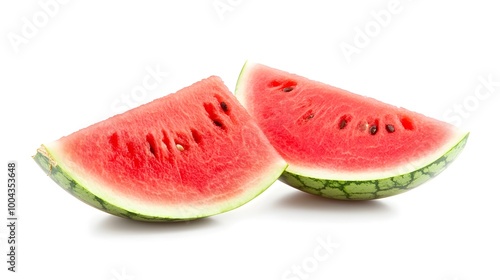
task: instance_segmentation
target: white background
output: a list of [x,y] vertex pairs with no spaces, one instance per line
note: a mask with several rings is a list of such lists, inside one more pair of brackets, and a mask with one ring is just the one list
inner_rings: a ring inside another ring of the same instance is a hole
[[[1,128],[0,163],[3,167],[0,216],[6,217],[6,164],[10,159],[18,162],[18,274],[7,272],[6,261],[0,265],[0,279],[95,279],[112,280],[181,279],[374,279],[439,280],[500,279],[500,203],[500,187],[498,177],[500,101],[500,16],[495,1],[366,0],[362,1],[247,1],[243,0],[167,1],[87,1],[71,0],[44,8],[48,0],[34,1],[1,1],[0,8],[0,95]],[[238,209],[210,218],[188,223],[162,224],[137,223],[114,217],[83,204],[62,190],[41,171],[31,158],[40,145],[111,116],[124,109],[122,98],[133,100],[125,107],[130,108],[172,92],[210,75],[219,75],[232,90],[242,65],[248,59],[299,74],[453,123],[471,132],[469,143],[460,157],[441,175],[415,190],[390,198],[364,202],[343,202],[323,199],[304,194],[278,182],[256,199]],[[159,69],[162,73],[155,88],[141,95],[137,92],[149,69]],[[1,260],[5,260],[7,252],[7,229],[3,221],[0,228]],[[355,53],[346,56],[340,46],[356,48]],[[321,247],[322,242],[335,243],[329,251]],[[488,92],[481,79],[493,83]]]

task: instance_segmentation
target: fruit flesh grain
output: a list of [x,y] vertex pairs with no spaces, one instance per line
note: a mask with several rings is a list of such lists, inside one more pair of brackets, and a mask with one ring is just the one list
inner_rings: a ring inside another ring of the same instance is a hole
[[[447,159],[447,153],[456,154],[463,149],[469,135],[448,124],[405,109],[396,107],[373,99],[348,92],[338,88],[266,66],[247,62],[240,73],[235,94],[240,101],[255,119],[273,145],[290,165],[280,179],[290,185],[307,192],[337,199],[372,199],[394,195],[416,187],[436,175],[453,160]],[[437,165],[439,172],[430,171]]]
[[[247,202],[270,186],[281,174],[286,165],[259,128],[218,77],[210,77],[174,93],[76,132],[59,140],[42,146],[34,157],[35,161],[62,187],[84,202],[112,214],[138,220],[187,220],[209,216],[231,210]],[[243,143],[248,149],[241,149]]]

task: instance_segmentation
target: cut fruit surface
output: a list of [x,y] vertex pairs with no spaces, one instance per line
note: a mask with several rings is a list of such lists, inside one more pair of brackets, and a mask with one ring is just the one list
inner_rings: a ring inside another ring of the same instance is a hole
[[253,120],[226,87],[220,78],[212,76],[174,93],[85,128],[39,148],[34,159],[59,185],[81,200],[99,209],[115,215],[138,220],[189,220],[213,215],[233,209],[249,201],[270,186],[281,174],[286,164]]
[[449,124],[406,109],[388,104],[300,76],[259,64],[247,62],[241,71],[236,90],[236,96],[257,122],[273,145],[289,165],[281,180],[297,188],[307,192],[337,199],[372,199],[394,195],[416,187],[442,171],[462,150],[468,138],[468,134]]

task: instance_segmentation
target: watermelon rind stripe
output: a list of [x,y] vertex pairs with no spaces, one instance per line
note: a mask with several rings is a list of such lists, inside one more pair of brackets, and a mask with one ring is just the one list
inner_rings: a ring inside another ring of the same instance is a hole
[[439,174],[449,166],[463,150],[468,139],[469,133],[466,133],[464,137],[455,145],[443,155],[436,160],[422,167],[401,175],[371,180],[363,180],[359,181],[349,180],[342,180],[322,179],[301,175],[286,171],[282,175],[279,180],[295,188],[308,193],[334,199],[343,200],[368,200],[384,198],[406,192],[419,186],[433,178]]

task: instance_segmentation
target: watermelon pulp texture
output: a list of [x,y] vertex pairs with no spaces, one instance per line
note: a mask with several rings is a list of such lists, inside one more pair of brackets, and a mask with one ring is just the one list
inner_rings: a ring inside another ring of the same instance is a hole
[[303,191],[328,197],[342,199],[371,199],[395,195],[417,186],[439,173],[455,158],[465,145],[468,135],[451,125],[402,108],[391,105],[341,89],[263,65],[247,63],[243,68],[237,83],[236,94],[238,99],[255,119],[272,144],[289,164],[281,180]]
[[233,209],[247,202],[270,186],[281,174],[286,164],[245,110],[228,90],[220,78],[213,76],[167,96],[85,128],[51,143],[42,146],[34,158],[58,184],[88,204],[115,215],[141,220],[184,220],[205,217]]

